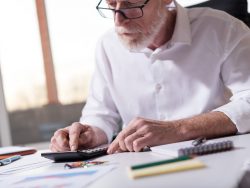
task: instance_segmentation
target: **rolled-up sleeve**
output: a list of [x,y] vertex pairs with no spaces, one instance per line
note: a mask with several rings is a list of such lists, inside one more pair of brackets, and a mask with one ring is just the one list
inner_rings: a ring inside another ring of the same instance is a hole
[[[237,27],[232,28],[231,32],[229,32],[227,42],[225,55],[225,59],[222,65],[221,70],[221,74],[222,80],[227,88],[231,91],[232,95],[230,102],[214,110],[215,111],[220,111],[227,115],[234,123],[237,128],[239,133],[245,133],[250,131],[250,30],[243,25],[237,25]],[[238,38],[234,37],[238,35]]]

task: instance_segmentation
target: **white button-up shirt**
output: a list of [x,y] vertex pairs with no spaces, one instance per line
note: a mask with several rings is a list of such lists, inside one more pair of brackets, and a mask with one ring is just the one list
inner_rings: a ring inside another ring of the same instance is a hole
[[147,48],[139,52],[131,52],[122,45],[113,29],[105,34],[101,39],[97,45],[96,60],[96,69],[92,81],[89,95],[80,120],[81,123],[95,126],[104,130],[110,142],[113,135],[121,128],[120,125],[127,126],[130,121],[136,117],[142,117],[150,119],[168,121],[185,118],[212,111],[220,111],[227,115],[236,125],[239,133],[250,131],[250,29],[240,21],[220,11],[204,8],[200,8],[186,9],[177,4],[177,17],[175,29],[171,40],[159,48],[153,51]]

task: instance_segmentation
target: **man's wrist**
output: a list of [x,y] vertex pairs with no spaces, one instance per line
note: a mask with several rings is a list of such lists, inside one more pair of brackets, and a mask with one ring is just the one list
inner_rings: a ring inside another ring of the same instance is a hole
[[93,141],[94,147],[105,144],[109,143],[108,142],[108,138],[105,132],[101,129],[97,127],[92,127],[94,132],[94,139]]
[[188,126],[184,124],[186,123],[182,120],[175,120],[177,121],[173,121],[171,122],[173,127],[174,127],[174,131],[175,131],[173,135],[175,135],[175,138],[173,138],[175,141],[176,142],[182,141],[189,140],[191,136],[190,134],[191,134]]

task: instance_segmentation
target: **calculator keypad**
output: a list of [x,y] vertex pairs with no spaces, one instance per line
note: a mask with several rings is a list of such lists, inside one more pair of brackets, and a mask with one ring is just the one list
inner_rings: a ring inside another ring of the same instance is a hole
[[80,150],[80,152],[88,153],[89,154],[98,152],[107,150],[108,148],[108,146],[104,145],[106,146],[94,148],[92,149]]

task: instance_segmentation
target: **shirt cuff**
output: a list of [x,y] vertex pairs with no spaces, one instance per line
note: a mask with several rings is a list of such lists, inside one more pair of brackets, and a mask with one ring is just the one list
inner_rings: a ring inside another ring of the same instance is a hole
[[229,117],[234,124],[235,124],[238,131],[238,133],[245,133],[250,131],[250,124],[249,126],[250,118],[250,106],[248,102],[249,101],[241,100],[236,100],[238,101],[233,101],[216,109],[212,110],[214,111],[218,111],[222,112]]

